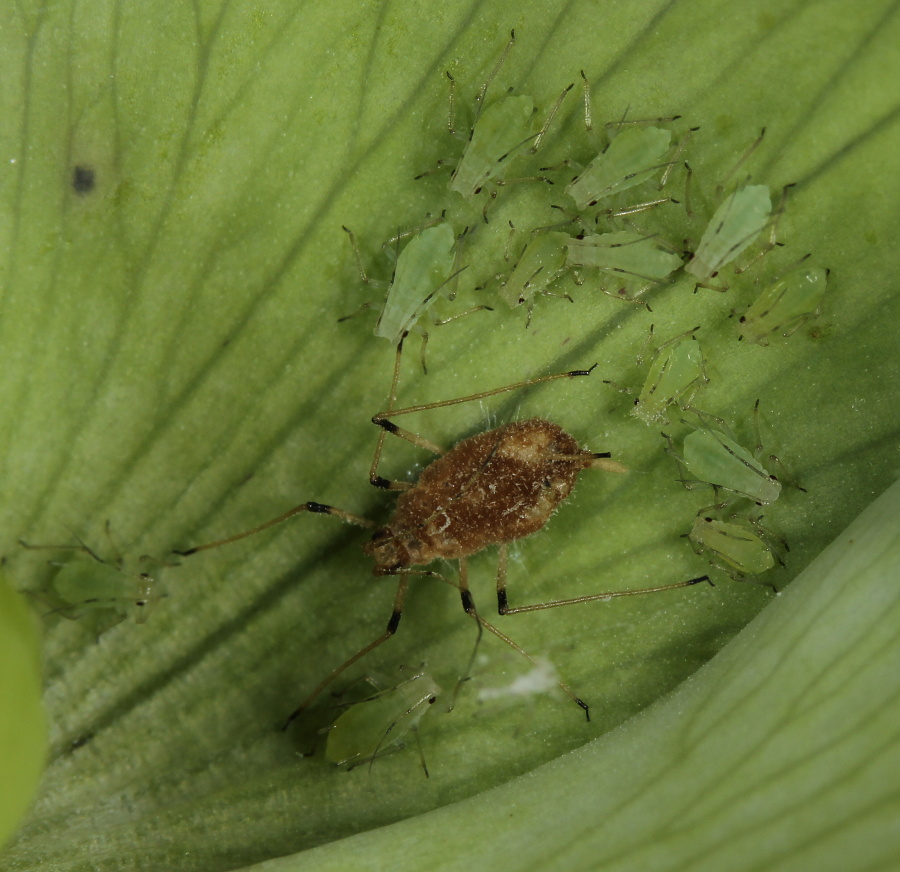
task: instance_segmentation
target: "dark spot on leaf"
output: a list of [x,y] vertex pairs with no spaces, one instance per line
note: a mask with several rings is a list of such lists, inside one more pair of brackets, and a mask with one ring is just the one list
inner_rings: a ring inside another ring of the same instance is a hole
[[95,171],[92,168],[84,166],[76,166],[73,171],[72,178],[72,186],[74,191],[80,195],[85,195],[93,191],[96,185]]

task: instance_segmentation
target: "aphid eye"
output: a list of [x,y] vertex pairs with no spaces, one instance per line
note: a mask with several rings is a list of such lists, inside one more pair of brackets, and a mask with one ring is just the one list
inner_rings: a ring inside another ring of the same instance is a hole
[[548,489],[552,487],[552,483],[550,479],[545,478],[543,481],[543,486]]

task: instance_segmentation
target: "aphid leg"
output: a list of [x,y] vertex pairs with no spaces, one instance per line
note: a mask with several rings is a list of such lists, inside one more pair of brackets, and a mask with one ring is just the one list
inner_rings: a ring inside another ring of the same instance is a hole
[[759,135],[744,152],[721,180],[716,189],[716,194],[717,198],[721,196],[729,181],[735,174],[754,153],[761,144],[767,129],[763,127]]
[[685,160],[684,165],[686,169],[684,204],[686,214],[688,218],[693,218],[694,214],[692,206],[691,193],[692,187],[693,171],[688,162]]
[[459,590],[464,610],[477,623],[477,636],[470,656],[463,674],[458,678],[447,707],[448,712],[453,710],[460,691],[463,685],[470,680],[476,657],[483,635],[482,620],[478,614],[468,584],[468,560],[464,557],[459,559],[459,568],[458,581],[455,585],[447,579],[443,579]]
[[[388,740],[391,733],[406,718],[412,717],[421,706],[433,704],[436,700],[436,695],[432,693],[417,701],[398,717],[387,729],[372,754],[368,759],[370,771],[376,758],[393,749],[382,750],[384,743]],[[414,723],[409,730],[414,736],[419,753],[421,764],[426,778],[430,777],[427,767],[424,752],[418,732],[418,726]],[[360,759],[359,764],[367,761]]]
[[389,416],[394,417],[411,413],[430,410],[479,400],[503,393],[561,379],[589,376],[598,364],[594,364],[589,369],[568,371],[545,376],[541,376],[485,391],[461,397],[381,412],[373,417],[372,422],[382,427]]
[[[504,633],[492,624],[479,616],[479,623],[486,629],[526,659],[536,668],[540,668],[540,661],[529,653]],[[586,720],[590,721],[590,706],[578,696],[569,685],[561,680],[556,681],[561,690],[581,708],[585,714]]]
[[[769,452],[768,459],[777,465],[781,473],[780,477],[787,483],[803,493],[807,493],[807,489],[801,486],[797,478],[790,471],[778,455]],[[759,404],[761,400],[757,399],[754,405],[753,416],[753,430],[756,443],[754,452],[754,456],[759,460],[765,452],[761,433]]]
[[399,580],[390,618],[385,632],[373,641],[366,645],[328,674],[288,717],[281,728],[283,731],[312,704],[325,688],[329,686],[332,682],[348,668],[392,637],[398,628],[402,615],[403,604],[409,581],[408,576],[414,574],[431,574],[416,572],[403,572],[398,574]]
[[764,244],[753,258],[741,267],[735,267],[734,274],[740,274],[748,270],[765,256],[766,254],[777,246],[782,246],[785,244],[777,241],[777,229],[784,212],[789,189],[795,186],[796,182],[784,186],[777,206],[773,211],[773,215],[769,227],[769,236],[768,241]]
[[[657,190],[662,190],[668,182],[671,173],[677,163],[681,162],[681,157],[694,133],[701,128],[695,127],[689,129],[685,135],[680,139],[672,156],[662,176]],[[687,168],[687,163],[685,160],[684,164]],[[690,212],[688,214],[690,218]]]
[[184,550],[174,550],[175,555],[188,556],[199,552],[216,548],[252,536],[304,512],[308,512],[331,515],[339,518],[343,521],[361,527],[374,529],[377,525],[368,519],[334,507],[312,501],[308,501],[292,508],[273,519],[242,532],[228,537]]
[[[607,592],[513,607],[509,606],[507,590],[507,549],[505,544],[501,544],[498,564],[497,585],[498,613],[502,615],[508,615],[601,600],[605,601],[619,597],[653,593],[690,586],[704,581],[711,584],[710,578],[706,575],[681,582],[649,588]],[[603,457],[597,457],[591,465],[611,471],[622,472],[623,468]]]
[[565,97],[574,86],[574,82],[564,89],[556,101],[545,121],[542,127],[534,139],[530,152],[533,154],[537,152],[545,135],[558,111]]
[[640,296],[655,285],[650,284],[640,288],[632,295],[628,295],[624,286],[615,291],[611,291],[605,287],[601,287],[601,292],[621,302],[642,305],[648,312],[652,314],[653,310],[647,302]]
[[666,451],[675,461],[678,469],[679,481],[686,489],[693,489],[694,485],[703,484],[696,479],[686,479],[685,474],[684,459],[675,448],[674,442],[670,436],[663,432],[661,434],[666,441]]
[[483,108],[485,96],[490,86],[505,62],[515,42],[515,30],[510,30],[510,39],[479,91],[475,98],[476,111],[472,126],[473,130]]
[[73,534],[78,541],[78,544],[63,544],[59,545],[53,544],[44,545],[30,544],[22,539],[18,539],[19,544],[24,548],[28,550],[55,550],[78,551],[86,554],[100,564],[109,565],[109,561],[103,559],[84,542],[78,537]]
[[670,202],[678,202],[669,197],[664,197],[628,206],[624,208],[620,209],[609,208],[598,213],[597,220],[601,215],[605,215],[608,219],[614,219],[633,215],[648,211],[660,205]]
[[681,115],[635,119],[626,119],[628,109],[627,107],[620,121],[607,122],[605,126],[608,132],[612,128],[619,128],[629,126],[635,126],[645,124],[670,123],[680,119]]

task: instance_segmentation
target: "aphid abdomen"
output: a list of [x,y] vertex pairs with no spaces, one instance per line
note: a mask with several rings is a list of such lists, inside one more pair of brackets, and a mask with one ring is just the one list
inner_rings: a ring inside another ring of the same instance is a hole
[[456,559],[474,554],[489,546],[522,538],[542,528],[557,507],[572,492],[579,470],[588,466],[578,458],[593,459],[590,452],[580,450],[575,440],[555,424],[535,418],[501,427],[466,439],[425,469],[415,487],[401,494],[389,529],[408,549],[412,566],[426,564],[437,558]]

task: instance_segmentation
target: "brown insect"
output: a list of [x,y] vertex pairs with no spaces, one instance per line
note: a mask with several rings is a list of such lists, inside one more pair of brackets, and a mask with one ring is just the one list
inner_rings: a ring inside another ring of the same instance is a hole
[[[606,452],[596,453],[580,449],[575,439],[556,424],[537,417],[508,424],[466,438],[447,451],[414,433],[400,428],[389,418],[459,404],[550,381],[591,375],[594,367],[540,377],[464,397],[398,409],[394,408],[403,342],[398,344],[388,409],[371,418],[381,431],[370,470],[370,483],[378,488],[401,491],[392,519],[381,527],[368,519],[325,504],[308,501],[267,522],[239,534],[175,553],[185,556],[224,545],[255,534],[303,512],[326,514],[375,531],[362,548],[374,561],[373,575],[400,577],[386,631],[329,673],[288,718],[285,727],[307,708],[339,674],[394,635],[399,626],[410,576],[436,577],[460,591],[464,611],[478,623],[479,640],[485,628],[534,663],[530,654],[477,613],[468,583],[467,558],[495,544],[499,549],[497,584],[498,613],[505,615],[685,587],[710,579],[706,576],[652,588],[607,592],[513,607],[508,604],[506,577],[508,543],[539,531],[571,492],[582,469],[594,468],[619,473],[627,471]],[[440,456],[423,470],[416,483],[386,480],[377,473],[386,434],[394,435]],[[420,569],[438,559],[459,560],[459,577],[454,581],[432,570]],[[562,681],[560,686],[589,716],[589,707]]]

